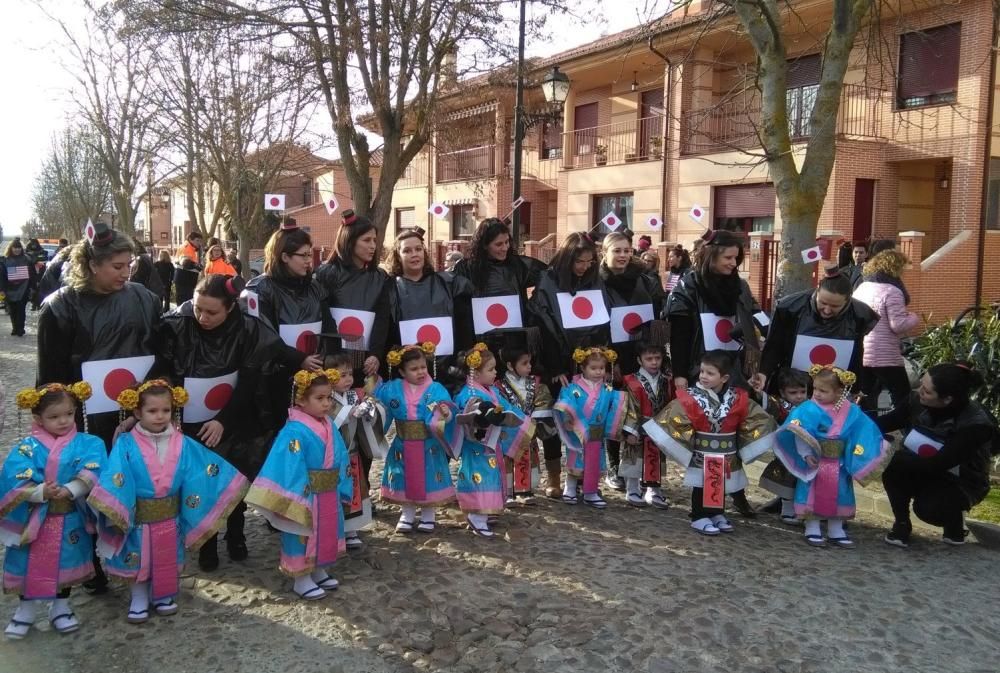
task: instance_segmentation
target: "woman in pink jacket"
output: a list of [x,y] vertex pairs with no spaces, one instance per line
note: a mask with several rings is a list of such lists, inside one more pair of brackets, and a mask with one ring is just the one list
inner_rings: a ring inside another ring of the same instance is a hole
[[885,250],[873,256],[863,267],[863,281],[854,292],[854,298],[870,306],[880,319],[874,329],[865,336],[861,390],[866,395],[865,408],[876,408],[879,390],[884,389],[888,391],[894,407],[904,404],[910,393],[910,385],[901,350],[900,339],[913,331],[920,323],[920,317],[906,309],[910,298],[901,279],[902,270],[908,262],[906,256],[895,250]]

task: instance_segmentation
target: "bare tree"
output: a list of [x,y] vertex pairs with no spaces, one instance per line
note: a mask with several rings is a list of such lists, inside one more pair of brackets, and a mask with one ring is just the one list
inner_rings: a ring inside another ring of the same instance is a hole
[[95,148],[97,142],[93,132],[85,128],[69,128],[53,137],[49,150],[36,177],[32,198],[35,219],[45,230],[73,240],[80,238],[83,224],[90,218],[95,218],[112,207],[111,186],[105,171],[102,158]]

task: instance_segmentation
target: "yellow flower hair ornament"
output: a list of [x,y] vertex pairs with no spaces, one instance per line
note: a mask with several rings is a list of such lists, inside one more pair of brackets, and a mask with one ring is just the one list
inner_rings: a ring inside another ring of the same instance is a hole
[[121,408],[126,411],[133,411],[138,406],[139,394],[137,390],[131,389],[125,389],[120,392],[116,400]]
[[433,356],[436,350],[436,346],[432,342],[428,341],[418,345],[407,345],[395,350],[391,350],[387,353],[386,362],[392,367],[398,367],[402,360],[403,355],[407,352],[413,350],[420,350],[426,356]]
[[338,369],[331,368],[314,372],[303,370],[298,371],[293,378],[295,389],[295,398],[298,402],[302,400],[306,391],[317,378],[324,378],[332,385],[336,385],[340,380],[340,373]]
[[583,364],[587,359],[593,355],[599,355],[605,358],[609,363],[614,364],[618,357],[616,352],[609,348],[592,347],[586,349],[576,348],[573,353],[573,360],[578,364]]
[[810,367],[808,373],[811,378],[815,377],[821,372],[825,370],[830,370],[835,374],[842,385],[847,388],[852,387],[856,382],[857,377],[853,372],[841,369],[831,365],[821,365],[815,364]]
[[37,389],[31,388],[27,388],[22,390],[16,395],[15,400],[17,406],[21,409],[29,410],[35,408],[40,402],[43,396],[48,393],[64,391],[68,393],[80,402],[84,402],[91,397],[92,391],[90,384],[84,381],[82,381],[67,386],[62,384],[56,383],[48,384]]
[[427,341],[420,344],[420,349],[427,355],[432,356],[435,354],[436,348],[435,344],[431,341]]
[[43,393],[41,393],[37,390],[32,388],[28,388],[22,390],[17,393],[15,400],[18,408],[23,409],[32,409],[38,405]]
[[162,387],[168,390],[172,399],[172,404],[176,407],[183,407],[189,400],[189,395],[183,387],[177,386],[171,386],[169,382],[163,379],[154,379],[145,382],[135,389],[124,389],[118,396],[116,400],[121,408],[126,411],[131,411],[138,407],[140,395],[151,388],[156,387]]

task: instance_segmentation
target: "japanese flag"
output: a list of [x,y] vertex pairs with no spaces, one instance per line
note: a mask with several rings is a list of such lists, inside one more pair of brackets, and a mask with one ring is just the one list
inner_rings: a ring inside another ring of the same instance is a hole
[[611,342],[618,343],[631,341],[633,332],[638,329],[641,325],[654,319],[654,313],[652,304],[611,307],[610,320]]
[[259,298],[256,292],[244,290],[243,294],[246,304],[246,310],[247,314],[256,317],[260,316]]
[[770,318],[767,313],[763,311],[759,311],[752,316],[757,321],[759,325],[763,327],[767,327],[771,322]]
[[94,241],[96,236],[96,229],[91,219],[89,217],[84,229],[84,234],[87,239],[92,245]]
[[82,379],[90,384],[93,392],[92,397],[87,402],[87,414],[105,413],[119,410],[117,397],[121,391],[145,379],[154,362],[154,355],[106,360],[98,360],[81,363]]
[[660,228],[663,224],[663,220],[658,216],[654,215],[647,218],[646,223],[649,228],[655,229]]
[[472,303],[475,333],[480,336],[494,329],[507,328],[523,328],[520,299],[518,295],[505,295],[500,296],[473,298]]
[[793,351],[792,362],[792,367],[806,372],[813,365],[832,365],[842,369],[847,369],[850,364],[855,343],[851,340],[801,335],[797,335]]
[[332,216],[339,207],[339,204],[335,196],[331,196],[325,200],[325,206],[328,214]]
[[701,313],[700,317],[702,328],[705,350],[726,350],[733,351],[741,349],[739,341],[730,335],[735,325],[735,318],[719,316],[709,313]]
[[623,222],[614,212],[609,212],[600,222],[605,225],[608,229],[615,230],[622,226]]
[[318,349],[318,335],[321,331],[322,324],[320,320],[312,323],[284,325],[279,325],[279,334],[282,340],[288,345],[308,355],[315,354]]
[[405,344],[422,344],[429,341],[435,345],[435,355],[440,356],[454,354],[453,322],[450,316],[442,317],[432,317],[399,321],[399,325],[401,342]]
[[818,262],[822,260],[822,254],[821,249],[818,245],[804,250],[801,252],[803,263],[809,264]]
[[199,423],[211,420],[228,404],[233,394],[238,377],[238,372],[234,372],[222,376],[211,378],[202,378],[184,377],[184,387],[189,395],[189,402],[183,409],[183,422],[188,423]]
[[441,203],[435,202],[430,205],[427,212],[433,215],[437,218],[442,219],[446,217],[450,211],[450,208],[446,205]]
[[705,215],[705,209],[696,204],[692,206],[689,212],[689,217],[693,220],[698,223],[702,223]]
[[265,194],[264,199],[264,209],[271,211],[283,211],[285,208],[285,194]]
[[610,319],[602,292],[598,290],[588,290],[575,293],[560,292],[556,295],[560,310],[561,319],[564,328],[580,328],[600,325],[608,323]]
[[[923,433],[916,429],[912,429],[902,442],[907,449],[921,457],[927,458],[935,456],[943,446],[943,443]],[[955,475],[959,475],[959,465],[947,470]]]
[[330,307],[330,313],[337,325],[337,331],[342,337],[342,344],[344,349],[366,351],[368,348],[375,316],[374,312],[352,309]]

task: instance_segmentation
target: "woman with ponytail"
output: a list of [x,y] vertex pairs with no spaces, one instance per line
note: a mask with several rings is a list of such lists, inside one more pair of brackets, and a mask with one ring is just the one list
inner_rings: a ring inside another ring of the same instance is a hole
[[[258,423],[254,395],[260,383],[260,371],[265,364],[276,361],[291,369],[302,363],[302,353],[283,343],[273,331],[264,327],[261,321],[240,311],[237,301],[244,286],[241,278],[212,273],[201,279],[194,291],[194,298],[165,315],[156,335],[154,375],[186,389],[191,399],[182,411],[182,427],[184,434],[194,438],[231,463],[250,480],[255,477],[266,455],[266,448],[256,438],[269,435]],[[244,560],[247,556],[244,531],[245,505],[241,502],[228,518],[226,537],[227,549],[232,560]],[[218,565],[217,544],[214,535],[200,550],[199,564],[204,571],[214,570]]]
[[1000,440],[996,419],[969,396],[983,385],[984,377],[966,362],[933,365],[923,377],[908,409],[903,407],[877,419],[883,433],[901,429],[905,434],[904,447],[895,453],[882,478],[895,519],[892,529],[884,539],[892,546],[908,547],[911,535],[910,505],[917,517],[929,524],[943,527],[942,542],[955,546],[963,544],[967,533],[964,526],[964,513],[983,500],[990,490],[990,457],[1000,449]]

